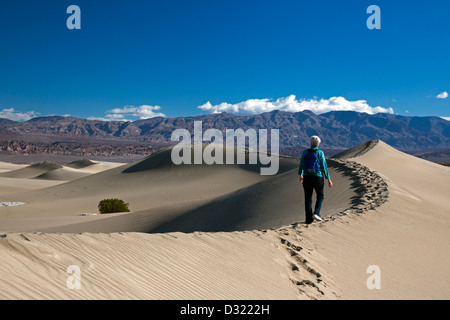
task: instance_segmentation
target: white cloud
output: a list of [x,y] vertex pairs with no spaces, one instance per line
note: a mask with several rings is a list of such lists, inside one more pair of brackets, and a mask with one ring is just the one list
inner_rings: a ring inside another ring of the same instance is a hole
[[123,122],[132,121],[130,117],[141,119],[147,119],[157,117],[167,117],[163,113],[155,111],[159,111],[162,107],[156,106],[143,105],[138,107],[130,106],[126,106],[122,108],[117,108],[106,111],[105,117],[97,117],[93,116],[88,118],[88,120],[113,121],[125,121]]
[[440,117],[445,120],[450,121],[450,117]]
[[39,113],[34,111],[22,112],[17,111],[13,108],[9,108],[7,109],[3,109],[0,113],[0,118],[4,118],[15,121],[27,121],[39,115]]
[[92,116],[87,118],[87,120],[91,120],[106,121],[121,121],[125,122],[134,121],[129,119],[124,118],[124,116],[117,115],[111,115],[109,114],[104,117],[100,117]]
[[441,93],[436,96],[436,98],[440,99],[444,99],[448,98],[449,95],[448,92],[445,91]]
[[165,114],[159,112],[155,112],[162,108],[159,106],[155,106],[143,105],[138,107],[131,106],[127,106],[123,108],[117,108],[109,110],[108,109],[106,117],[112,120],[121,121],[128,121],[124,119],[126,116],[131,117],[137,117],[140,119],[147,119],[157,117],[165,117]]
[[235,104],[231,104],[224,102],[217,105],[213,105],[209,102],[197,108],[210,113],[218,113],[225,112],[243,115],[256,114],[278,110],[292,112],[297,112],[309,110],[317,114],[321,114],[331,111],[351,111],[364,112],[369,114],[384,113],[394,114],[393,108],[384,108],[379,106],[375,107],[371,107],[366,100],[349,101],[342,97],[332,97],[329,99],[313,99],[307,100],[303,99],[297,100],[295,95],[291,95],[284,98],[280,98],[275,101],[268,99],[251,99]]
[[110,121],[112,120],[103,117],[99,117],[91,116],[87,118],[87,120],[91,120],[106,121]]

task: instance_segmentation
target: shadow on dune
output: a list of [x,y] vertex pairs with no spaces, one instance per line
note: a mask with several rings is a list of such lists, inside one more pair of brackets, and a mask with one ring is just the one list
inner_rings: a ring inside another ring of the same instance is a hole
[[154,233],[161,233],[179,231],[187,233],[197,231],[219,232],[220,231],[235,231],[271,228],[297,222],[301,213],[301,193],[296,175],[296,169],[294,169],[270,178],[246,188],[239,190],[227,195],[214,200],[207,204],[187,212],[172,220],[148,231]]
[[5,172],[0,174],[0,177],[13,178],[33,178],[42,174],[55,170],[63,168],[63,166],[59,164],[53,162],[47,161],[42,161],[44,162],[35,163],[23,168],[11,171]]
[[[150,233],[183,232],[188,233],[197,231],[210,232],[222,232],[277,228],[283,226],[305,221],[304,208],[304,200],[303,189],[298,180],[297,168],[274,176],[255,184],[219,198],[197,208],[187,211],[174,219],[149,230]],[[335,179],[335,189],[325,190],[325,200],[322,211],[322,216],[326,217],[342,211],[357,202],[358,196],[354,190],[359,187],[356,182],[351,183],[347,176],[349,173],[331,164],[330,173]]]
[[[247,151],[244,155],[244,163],[239,163],[238,156],[239,150],[235,147],[224,147],[223,151],[222,164],[207,165],[202,158],[202,164],[194,164],[194,151],[192,148],[191,151],[190,158],[191,164],[174,165],[172,159],[172,149],[170,148],[162,150],[127,168],[122,171],[124,173],[132,173],[143,172],[160,168],[166,168],[171,169],[175,168],[182,169],[188,169],[194,167],[212,167],[220,165],[221,166],[235,166],[241,169],[257,173],[260,173],[261,168],[267,167],[271,164],[262,164],[259,157],[259,153],[253,153],[256,159],[256,163],[250,163],[251,154]],[[279,156],[279,167],[278,174],[285,172],[294,168],[297,166],[296,159],[291,157]],[[227,152],[233,152],[233,162],[230,164],[227,163]],[[204,151],[207,145],[203,145],[202,152]],[[215,155],[213,151],[212,155]]]

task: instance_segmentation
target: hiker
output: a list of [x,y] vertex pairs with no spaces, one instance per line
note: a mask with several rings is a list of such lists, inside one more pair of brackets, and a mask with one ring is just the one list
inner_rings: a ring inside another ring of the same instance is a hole
[[[302,154],[300,161],[298,173],[300,176],[300,181],[303,185],[305,198],[305,206],[306,224],[311,224],[314,220],[318,221],[322,221],[320,213],[321,208],[324,198],[324,178],[328,180],[328,185],[331,189],[333,187],[333,183],[330,178],[324,153],[320,150],[318,148],[322,140],[317,136],[312,136],[310,139],[310,149],[305,150]],[[314,189],[316,191],[317,197],[314,213],[312,210],[312,198]]]

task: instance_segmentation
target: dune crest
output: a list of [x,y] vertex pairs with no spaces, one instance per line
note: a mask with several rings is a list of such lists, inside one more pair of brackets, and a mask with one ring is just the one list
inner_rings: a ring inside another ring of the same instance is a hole
[[17,178],[33,178],[40,175],[50,171],[59,169],[63,167],[62,165],[53,162],[47,161],[42,161],[44,162],[35,163],[25,167],[10,171],[0,173],[0,177]]
[[64,167],[60,168],[43,173],[33,178],[33,179],[37,179],[57,181],[70,181],[82,178],[91,175],[92,173],[76,169],[73,169],[69,167]]
[[84,168],[97,164],[97,162],[94,162],[88,159],[81,159],[69,163],[64,166],[68,167],[78,169]]
[[371,140],[367,142],[351,148],[337,154],[332,157],[332,159],[345,159],[356,158],[361,156],[373,149],[380,141],[381,140]]

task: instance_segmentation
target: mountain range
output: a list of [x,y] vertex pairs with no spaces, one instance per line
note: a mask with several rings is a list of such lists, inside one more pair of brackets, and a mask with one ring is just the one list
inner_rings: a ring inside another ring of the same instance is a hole
[[214,128],[223,131],[227,129],[280,129],[280,148],[286,148],[307,145],[309,136],[318,135],[323,139],[322,147],[340,149],[349,148],[367,141],[379,139],[398,149],[409,151],[418,150],[450,149],[450,121],[437,117],[413,117],[379,113],[374,115],[350,111],[334,111],[318,115],[308,111],[294,113],[279,111],[275,111],[256,115],[240,116],[227,113],[205,115],[188,117],[166,118],[160,117],[130,122],[91,120],[73,117],[51,116],[34,118],[25,122],[17,122],[6,119],[0,119],[0,140],[19,140],[29,142],[44,141],[48,142],[63,141],[91,141],[98,140],[116,142],[130,142],[156,144],[165,144],[170,143],[171,134],[175,129],[184,128],[193,132],[194,121],[203,121],[203,130]]

